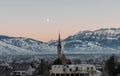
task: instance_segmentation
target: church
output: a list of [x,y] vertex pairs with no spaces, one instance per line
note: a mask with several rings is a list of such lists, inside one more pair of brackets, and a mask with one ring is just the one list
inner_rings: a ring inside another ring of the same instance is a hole
[[71,64],[71,61],[65,57],[65,55],[63,53],[61,48],[62,48],[61,44],[60,33],[58,37],[58,42],[57,49],[58,57],[53,63],[53,65],[66,65]]
[[79,64],[75,65],[71,64],[71,61],[65,57],[66,56],[62,53],[61,46],[62,48],[61,44],[60,33],[58,39],[58,43],[57,47],[58,49],[57,48],[58,52],[58,58],[54,61],[50,71],[50,76],[101,76],[101,72],[97,70],[96,71],[96,67],[94,65],[86,64]]

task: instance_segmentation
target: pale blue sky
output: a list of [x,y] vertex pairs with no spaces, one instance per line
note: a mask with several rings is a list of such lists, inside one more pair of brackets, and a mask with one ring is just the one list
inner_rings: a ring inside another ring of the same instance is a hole
[[[117,28],[120,27],[120,0],[1,0],[0,3],[0,34],[4,35],[15,36],[19,36],[28,37],[40,40],[47,41],[51,40],[52,39],[56,39],[57,37],[58,32],[61,32],[63,38],[68,37],[66,36],[74,34],[77,32],[83,30],[93,30],[101,28],[109,28],[113,27]],[[48,21],[47,23],[46,19],[50,19],[49,23]]]

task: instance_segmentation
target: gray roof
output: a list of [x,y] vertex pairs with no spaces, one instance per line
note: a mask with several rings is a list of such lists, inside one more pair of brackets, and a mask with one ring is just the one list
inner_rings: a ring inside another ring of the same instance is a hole
[[30,63],[15,63],[11,66],[13,67],[13,71],[27,71],[31,65]]

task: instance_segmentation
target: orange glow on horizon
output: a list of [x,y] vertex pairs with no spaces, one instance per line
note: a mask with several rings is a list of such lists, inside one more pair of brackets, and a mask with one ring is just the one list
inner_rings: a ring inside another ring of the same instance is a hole
[[[23,37],[35,39],[40,41],[47,42],[51,40],[57,40],[58,38],[58,36],[59,32],[54,31],[56,32],[43,32],[45,33],[39,32],[32,32],[31,30],[31,33],[26,32],[28,33],[22,33],[15,31],[17,32],[4,32],[1,30],[0,29],[1,35],[7,35],[13,37]],[[66,38],[69,36],[76,34],[78,32],[87,30],[91,30],[91,31],[99,29],[103,27],[103,26],[99,27],[101,26],[86,26],[82,27],[75,27],[70,29],[70,28],[66,30],[64,29],[60,30],[61,38],[61,39],[65,39]],[[120,28],[120,26],[115,26],[117,27],[113,26],[105,26],[107,27],[104,26],[104,28]]]

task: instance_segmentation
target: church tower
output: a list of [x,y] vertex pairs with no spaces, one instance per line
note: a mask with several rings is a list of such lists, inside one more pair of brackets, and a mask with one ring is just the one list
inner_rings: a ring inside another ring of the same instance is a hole
[[71,64],[71,62],[68,58],[67,60],[64,54],[63,55],[61,48],[62,48],[61,44],[60,33],[58,36],[58,43],[57,47],[58,53],[58,58],[52,63],[55,65],[64,65]]
[[61,58],[62,54],[61,49],[61,42],[60,35],[59,33],[58,39],[58,43],[57,47],[58,51],[58,58]]

